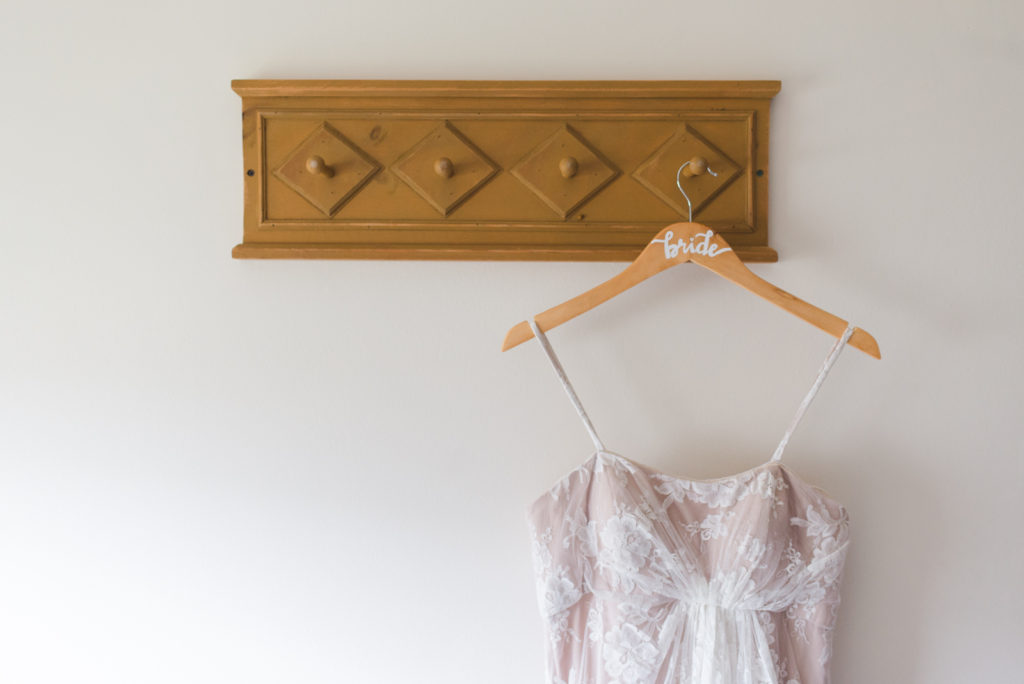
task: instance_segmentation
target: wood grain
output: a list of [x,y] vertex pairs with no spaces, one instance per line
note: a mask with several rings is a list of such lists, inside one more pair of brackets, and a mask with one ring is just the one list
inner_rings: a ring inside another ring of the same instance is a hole
[[631,261],[664,226],[687,218],[685,202],[675,184],[675,172],[684,161],[700,157],[717,175],[702,173],[683,179],[697,219],[727,236],[742,259],[773,262],[778,256],[768,245],[768,142],[770,101],[779,90],[779,81],[627,81],[235,80],[231,86],[242,98],[244,211],[243,240],[232,252],[235,258],[428,259]]

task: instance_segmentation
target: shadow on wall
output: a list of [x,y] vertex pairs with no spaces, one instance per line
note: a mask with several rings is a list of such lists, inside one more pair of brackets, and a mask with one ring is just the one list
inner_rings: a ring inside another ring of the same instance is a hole
[[926,681],[918,656],[925,639],[925,619],[934,612],[930,603],[936,591],[938,570],[949,553],[948,537],[941,532],[948,528],[947,511],[936,485],[926,479],[927,472],[908,467],[918,459],[892,457],[903,450],[865,438],[846,448],[846,452],[836,459],[845,491],[862,493],[854,498],[844,496],[851,521],[851,543],[842,583],[842,597],[834,639],[833,673],[858,673],[857,682],[897,682],[908,684]]

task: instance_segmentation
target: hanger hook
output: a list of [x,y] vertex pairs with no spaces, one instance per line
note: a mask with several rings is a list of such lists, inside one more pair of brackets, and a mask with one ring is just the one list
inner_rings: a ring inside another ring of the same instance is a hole
[[[680,182],[680,174],[685,166],[693,162],[693,160],[688,160],[681,165],[677,171],[676,182],[678,188],[686,200],[688,206],[689,222],[693,222],[693,212],[691,200],[683,189]],[[705,171],[710,174],[717,177],[718,174],[705,165]]]

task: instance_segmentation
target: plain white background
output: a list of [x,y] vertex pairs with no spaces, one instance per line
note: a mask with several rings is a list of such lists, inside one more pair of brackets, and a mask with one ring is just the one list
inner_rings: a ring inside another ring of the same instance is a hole
[[[781,79],[772,110],[770,228],[780,262],[751,268],[774,283],[871,331],[882,345],[883,361],[845,350],[786,452],[788,465],[847,504],[853,535],[835,644],[834,681],[950,684],[1020,680],[1024,554],[1021,544],[1024,225],[1021,218],[1024,10],[1012,2],[506,2],[16,2],[4,4],[0,26],[0,572],[0,681],[13,684],[296,682],[519,684],[542,681],[542,643],[523,507],[590,452],[590,442],[537,344],[497,351],[508,327],[619,272],[623,263],[323,262],[233,261],[229,251],[243,233],[240,99],[228,88],[231,78],[629,79]],[[710,478],[743,470],[768,458],[831,343],[830,337],[697,267],[680,267],[658,276],[549,335],[608,447],[673,474]]]

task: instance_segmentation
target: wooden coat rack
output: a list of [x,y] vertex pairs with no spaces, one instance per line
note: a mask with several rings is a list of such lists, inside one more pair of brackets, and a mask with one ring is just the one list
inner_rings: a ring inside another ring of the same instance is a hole
[[[775,261],[778,255],[767,244],[769,104],[780,87],[780,81],[550,81],[236,80],[231,85],[242,98],[243,179],[245,190],[243,242],[233,249],[235,258],[330,258],[630,261],[667,225],[689,216],[674,183],[680,162],[693,159],[696,173],[688,182],[694,218],[727,238],[740,258],[750,261]],[[700,173],[699,159],[710,165],[718,175]]]

